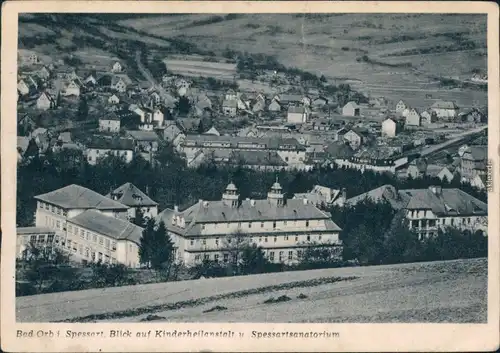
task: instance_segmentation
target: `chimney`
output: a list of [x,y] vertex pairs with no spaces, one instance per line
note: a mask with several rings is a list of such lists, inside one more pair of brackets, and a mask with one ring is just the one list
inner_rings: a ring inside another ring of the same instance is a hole
[[178,205],[174,205],[174,210],[176,213],[179,212]]
[[203,199],[199,199],[199,204],[203,204]]
[[209,204],[209,202],[208,201],[204,201],[203,204],[204,207],[207,208]]
[[346,189],[344,188],[342,188],[341,192],[341,196],[344,202],[346,200],[347,196]]
[[250,201],[250,198],[246,198],[246,201]]
[[304,198],[303,200],[303,204],[306,205],[308,204],[308,202],[307,198]]
[[440,186],[430,186],[429,188],[433,194],[434,193],[437,196],[441,195],[442,191],[442,187]]
[[253,208],[255,205],[255,200],[251,199],[253,200],[250,200],[250,203]]

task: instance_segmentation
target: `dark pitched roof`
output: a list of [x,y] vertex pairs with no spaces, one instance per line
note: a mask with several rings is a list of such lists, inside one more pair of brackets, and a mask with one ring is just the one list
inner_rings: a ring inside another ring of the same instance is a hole
[[88,210],[68,220],[68,222],[72,223],[90,230],[97,233],[108,236],[117,240],[129,240],[139,245],[142,234],[143,228],[124,220],[102,214],[98,211],[92,210]]
[[89,148],[97,149],[112,150],[134,150],[134,144],[132,139],[117,138],[94,137],[88,145]]
[[355,152],[347,145],[344,143],[342,143],[335,142],[330,144],[326,147],[326,151],[331,157],[338,158],[349,158],[353,156]]
[[261,151],[236,151],[231,155],[230,160],[235,163],[240,162],[247,165],[270,166],[286,166],[287,164],[275,151],[271,152]]
[[35,199],[59,206],[63,208],[69,208],[90,209],[94,208],[99,209],[115,209],[126,210],[128,207],[116,201],[111,200],[102,195],[84,187],[74,184],[55,190],[51,192],[35,196]]
[[52,229],[45,227],[18,227],[16,230],[16,234],[18,235],[37,234],[41,234],[54,233],[56,232]]
[[157,134],[153,131],[132,130],[128,131],[128,133],[134,140],[141,141],[159,141],[160,139]]
[[144,206],[154,206],[159,205],[144,193],[141,190],[131,183],[126,183],[114,190],[105,197],[115,200],[123,204],[131,207]]
[[405,209],[429,209],[438,216],[450,216],[487,215],[488,209],[487,204],[479,200],[459,189],[442,189],[437,193],[435,193],[430,189],[413,189],[401,190],[400,192],[409,195],[410,199]]
[[458,109],[458,106],[454,103],[456,102],[446,101],[441,101],[441,100],[433,103],[431,107],[433,108],[442,109]]

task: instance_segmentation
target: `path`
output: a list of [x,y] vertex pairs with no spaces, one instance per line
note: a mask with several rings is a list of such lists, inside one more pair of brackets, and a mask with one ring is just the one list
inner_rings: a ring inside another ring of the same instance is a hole
[[144,77],[150,83],[153,88],[160,96],[163,102],[168,102],[172,101],[173,97],[169,94],[167,92],[161,85],[157,83],[155,79],[149,70],[145,67],[141,61],[141,51],[137,50],[135,54],[135,58],[137,65],[138,69],[140,72]]

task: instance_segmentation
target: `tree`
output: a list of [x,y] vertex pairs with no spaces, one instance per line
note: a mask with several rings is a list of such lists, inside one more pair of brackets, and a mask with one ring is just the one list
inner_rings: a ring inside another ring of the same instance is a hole
[[387,233],[383,243],[384,251],[384,263],[397,263],[418,261],[421,257],[422,246],[417,234],[409,228],[408,220],[405,218],[404,211],[399,211],[394,218],[390,228]]
[[155,247],[152,252],[151,263],[152,267],[156,269],[163,269],[167,270],[167,276],[170,269],[170,267],[173,261],[173,244],[169,236],[164,222],[161,220],[154,233],[154,241]]
[[85,97],[81,97],[80,100],[77,113],[77,120],[82,121],[87,119],[88,115],[89,109],[87,101]]
[[155,243],[155,221],[152,219],[147,222],[145,227],[142,233],[142,236],[140,240],[139,251],[139,256],[141,264],[145,264],[149,269],[152,265],[152,259],[154,251]]
[[144,217],[144,215],[141,209],[142,208],[136,208],[135,212],[134,223],[135,224],[141,227],[143,227],[146,221]]
[[130,271],[128,267],[122,264],[104,264],[100,262],[92,264],[92,277],[91,281],[94,287],[98,288],[123,285],[128,283],[129,273]]
[[250,243],[248,235],[240,230],[239,230],[226,236],[223,241],[223,247],[228,255],[229,265],[231,266],[231,270],[233,274],[239,274],[239,271],[241,263],[242,253],[244,249],[249,247]]
[[261,247],[260,247],[255,244],[251,244],[251,245],[243,247],[241,253],[240,274],[252,274],[265,273],[269,265],[269,262],[266,257]]
[[175,105],[175,108],[179,115],[185,116],[190,112],[191,108],[191,103],[187,97],[182,96],[182,97],[179,98]]

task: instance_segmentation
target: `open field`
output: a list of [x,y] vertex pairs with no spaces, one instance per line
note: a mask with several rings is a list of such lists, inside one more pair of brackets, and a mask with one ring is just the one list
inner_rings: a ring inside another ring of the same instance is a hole
[[209,62],[193,60],[179,60],[166,58],[163,62],[164,62],[168,70],[176,74],[185,76],[204,77],[212,77],[216,79],[227,80],[232,80],[236,74],[236,65],[227,63]]
[[[69,320],[79,322],[107,321],[138,322],[153,314],[163,321],[196,322],[428,322],[485,322],[487,310],[487,259],[467,260],[380,266],[342,268],[198,280],[49,294],[16,298],[17,321],[36,322]],[[276,298],[282,295],[288,296],[291,301],[268,304],[262,303],[272,297]],[[223,311],[202,312],[217,306],[226,307]],[[308,297],[301,299],[296,298],[300,293]],[[308,281],[309,285],[300,282]]]

